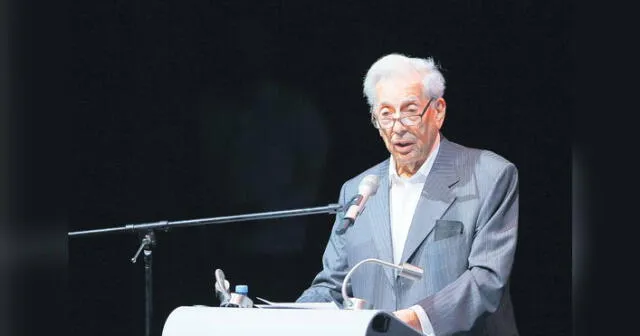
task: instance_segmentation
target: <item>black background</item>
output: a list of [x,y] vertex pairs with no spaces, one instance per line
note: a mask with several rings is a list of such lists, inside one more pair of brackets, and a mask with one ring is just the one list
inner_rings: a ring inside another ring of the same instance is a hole
[[[520,174],[520,237],[512,279],[512,293],[518,326],[523,335],[562,335],[571,333],[571,198],[569,6],[559,1],[352,2],[264,1],[260,2],[222,1],[163,2],[77,1],[71,6],[67,20],[69,53],[63,64],[70,95],[68,134],[69,158],[61,163],[69,181],[62,186],[69,194],[64,217],[69,231],[103,228],[160,220],[179,220],[323,205],[336,202],[341,183],[389,155],[369,120],[366,102],[362,95],[362,80],[368,67],[380,56],[393,52],[422,57],[433,56],[442,67],[448,85],[445,94],[448,106],[443,135],[457,143],[494,150],[516,164]],[[333,219],[329,215],[318,216],[184,228],[158,233],[153,255],[154,332],[158,335],[167,316],[175,307],[194,304],[217,305],[213,289],[213,270],[223,268],[232,284],[249,284],[250,295],[291,302],[305,289],[321,266],[321,257]],[[127,233],[69,239],[68,248],[69,325],[71,334],[142,334],[144,330],[144,273],[142,259],[133,265],[129,260],[138,249],[139,237]],[[44,106],[44,102],[24,100],[17,104]],[[27,121],[47,129],[47,117],[36,122]]]

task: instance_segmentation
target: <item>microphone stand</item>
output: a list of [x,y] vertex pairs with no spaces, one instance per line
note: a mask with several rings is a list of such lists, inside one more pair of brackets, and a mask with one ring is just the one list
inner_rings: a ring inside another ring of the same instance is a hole
[[422,268],[406,263],[398,265],[383,261],[383,260],[372,258],[362,260],[358,263],[348,272],[343,281],[341,292],[343,299],[343,305],[344,309],[352,310],[373,309],[373,306],[365,300],[354,297],[352,298],[347,295],[347,285],[352,275],[357,268],[366,263],[376,263],[388,267],[394,268],[398,271],[397,275],[414,281],[420,280],[422,277],[424,272]]
[[142,237],[140,245],[134,256],[129,260],[134,264],[142,251],[143,255],[145,274],[145,336],[151,336],[152,296],[152,247],[156,245],[156,239],[154,230],[159,229],[165,232],[172,228],[179,227],[196,226],[234,222],[283,218],[319,214],[334,214],[343,210],[345,206],[338,204],[330,204],[326,206],[298,209],[266,212],[198,219],[174,221],[163,221],[135,224],[129,224],[118,227],[90,230],[75,231],[67,233],[69,237],[90,236],[109,233],[132,232],[140,233]]

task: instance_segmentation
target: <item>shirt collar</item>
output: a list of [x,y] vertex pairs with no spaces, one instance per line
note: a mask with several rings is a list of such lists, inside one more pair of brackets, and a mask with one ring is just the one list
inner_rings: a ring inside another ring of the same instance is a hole
[[420,183],[425,182],[428,175],[432,167],[439,150],[440,142],[440,135],[438,132],[436,139],[433,150],[419,169],[414,175],[408,178],[404,177],[400,177],[397,173],[396,168],[395,161],[392,155],[390,156],[389,173],[389,178],[392,183],[404,182],[415,183]]

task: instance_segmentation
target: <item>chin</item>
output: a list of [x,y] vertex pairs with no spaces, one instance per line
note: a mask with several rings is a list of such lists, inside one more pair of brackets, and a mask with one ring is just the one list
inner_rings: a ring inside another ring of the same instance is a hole
[[404,155],[398,154],[394,155],[394,159],[396,163],[396,164],[403,165],[409,165],[414,163],[418,161],[418,156],[413,153],[409,153],[411,154]]

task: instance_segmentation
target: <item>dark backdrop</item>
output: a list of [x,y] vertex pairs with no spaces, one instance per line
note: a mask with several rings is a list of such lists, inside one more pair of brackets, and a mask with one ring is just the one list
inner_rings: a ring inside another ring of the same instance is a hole
[[[516,164],[520,173],[520,237],[512,279],[512,293],[518,325],[523,335],[569,335],[571,279],[569,96],[569,5],[556,1],[492,1],[400,2],[218,1],[148,2],[95,0],[74,2],[69,16],[72,119],[68,222],[69,231],[104,228],[160,220],[179,220],[325,205],[336,201],[343,181],[386,158],[388,153],[369,121],[368,108],[362,94],[362,80],[367,69],[379,57],[393,51],[421,57],[432,56],[441,64],[446,81],[447,118],[442,133],[460,144],[493,150]],[[223,268],[232,284],[248,284],[251,296],[291,302],[305,289],[321,266],[321,257],[333,220],[328,214],[306,217],[183,228],[158,233],[153,255],[154,333],[159,336],[165,318],[174,308],[184,305],[218,305],[213,288],[213,270]],[[129,261],[138,248],[139,237],[127,233],[69,239],[69,322],[72,335],[141,335],[144,331],[144,271],[141,258],[135,265]]]

